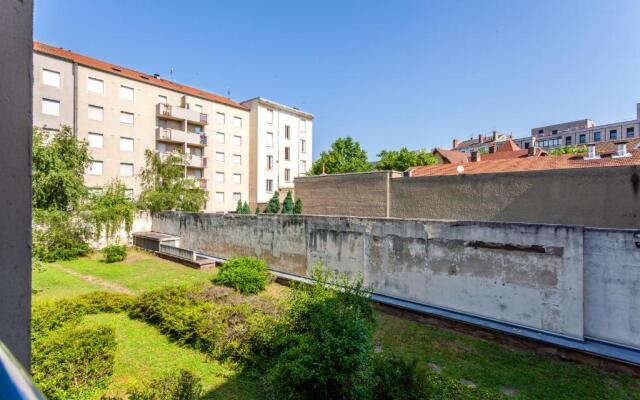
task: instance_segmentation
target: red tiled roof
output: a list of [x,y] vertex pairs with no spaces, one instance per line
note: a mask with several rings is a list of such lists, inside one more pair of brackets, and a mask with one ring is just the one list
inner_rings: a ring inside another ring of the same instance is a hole
[[[630,166],[635,165],[640,166],[640,150],[630,150],[632,157],[616,158],[612,158],[610,154],[603,154],[602,158],[593,160],[585,160],[582,155],[568,154],[557,156],[517,158],[498,160],[490,160],[468,163],[464,163],[464,174],[505,173],[513,172],[563,169],[586,168],[609,167]],[[434,176],[457,175],[457,168],[461,163],[456,164],[445,164],[415,167],[410,169],[410,176]]]
[[193,96],[216,102],[244,110],[248,110],[248,108],[230,99],[215,94],[191,87],[179,84],[123,67],[102,61],[67,50],[61,48],[57,48],[46,44],[34,41],[33,44],[34,51],[46,54],[71,61],[79,64],[85,66],[138,81],[176,91]]
[[521,149],[511,138],[507,141],[502,143],[498,149],[497,148],[497,152],[513,152],[521,150]]
[[466,153],[452,150],[448,150],[439,148],[436,148],[433,152],[433,154],[438,153],[440,154],[442,158],[447,160],[451,163],[464,163],[468,162],[468,157]]

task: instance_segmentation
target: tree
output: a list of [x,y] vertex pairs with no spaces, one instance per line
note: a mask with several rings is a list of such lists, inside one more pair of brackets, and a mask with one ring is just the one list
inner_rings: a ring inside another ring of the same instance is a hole
[[566,154],[577,154],[586,153],[588,150],[586,146],[563,146],[551,150],[547,153],[551,156],[554,156]]
[[236,212],[238,214],[251,214],[251,210],[247,202],[245,200],[244,204],[240,201],[242,200],[238,200],[235,213]]
[[301,198],[297,198],[294,205],[293,210],[293,214],[302,214],[303,207]]
[[415,166],[428,165],[437,164],[437,159],[430,151],[423,150],[409,151],[406,147],[402,147],[399,151],[391,150],[383,150],[378,154],[379,160],[376,164],[376,170],[387,170],[404,171]]
[[258,215],[260,214],[260,210],[259,206],[256,206],[255,214]]
[[275,191],[272,197],[269,201],[265,207],[263,213],[267,213],[276,214],[280,211],[279,192]]
[[291,191],[289,191],[286,196],[284,202],[283,200],[282,209],[282,214],[293,214],[294,205],[291,193]]
[[320,155],[320,157],[313,165],[310,172],[311,175],[318,175],[324,173],[331,174],[353,172],[366,172],[372,169],[371,165],[367,160],[367,153],[361,147],[359,143],[350,137],[337,139],[332,145],[330,151],[323,151]]
[[32,200],[34,208],[43,209],[54,209],[68,211],[77,208],[81,201],[87,195],[87,190],[84,184],[84,173],[91,160],[86,142],[77,140],[70,127],[64,125],[61,130],[52,137],[47,137],[46,133],[40,128],[33,129],[32,185],[33,195]]
[[96,238],[99,239],[103,230],[107,241],[113,238],[118,231],[123,225],[126,232],[130,233],[132,228],[136,207],[135,203],[130,197],[127,192],[126,186],[120,181],[116,179],[106,186],[100,191],[89,197],[89,200],[85,206],[89,215],[89,219],[93,222]]
[[196,185],[195,179],[185,177],[184,170],[184,156],[180,153],[171,153],[164,159],[155,151],[149,149],[145,151],[145,166],[140,175],[143,190],[140,196],[139,203],[141,207],[154,211],[177,210],[196,212],[201,210],[208,197],[208,192]]

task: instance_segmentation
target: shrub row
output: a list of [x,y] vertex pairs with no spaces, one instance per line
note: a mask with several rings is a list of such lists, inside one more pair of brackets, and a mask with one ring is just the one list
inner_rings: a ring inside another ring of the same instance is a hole
[[242,257],[229,259],[219,268],[218,273],[214,279],[214,283],[233,288],[244,294],[256,294],[265,289],[267,284],[268,270],[264,261],[253,257]]
[[[154,380],[147,385],[129,390],[126,396],[127,400],[199,400],[202,395],[202,388],[201,379],[188,370],[180,370],[176,375],[169,375],[163,378]],[[121,397],[111,397],[103,396],[100,400],[126,400]]]

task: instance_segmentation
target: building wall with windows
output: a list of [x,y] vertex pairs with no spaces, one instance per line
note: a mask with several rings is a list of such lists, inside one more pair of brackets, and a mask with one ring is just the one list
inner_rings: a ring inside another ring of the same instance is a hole
[[69,61],[40,54],[33,53],[33,126],[43,127],[48,130],[55,131],[59,130],[63,124],[74,128],[74,65]]
[[302,176],[311,168],[312,158],[313,115],[263,98],[255,98],[241,103],[250,109],[251,115],[251,128],[250,185],[252,189],[250,202],[253,206],[266,203],[272,197],[274,192],[278,190],[281,194],[294,189],[294,178]]

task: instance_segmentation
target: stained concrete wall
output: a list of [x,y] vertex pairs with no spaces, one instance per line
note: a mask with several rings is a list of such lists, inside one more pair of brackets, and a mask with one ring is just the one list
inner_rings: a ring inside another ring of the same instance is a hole
[[3,190],[0,200],[0,272],[0,338],[27,369],[30,364],[31,263],[31,145],[32,105],[32,28],[33,3],[31,0],[5,0],[0,7],[0,108],[0,182]]
[[383,294],[578,338],[583,336],[583,235],[581,227],[500,223],[458,222],[311,216],[190,214],[186,213],[164,213],[154,215],[152,227],[154,231],[180,236],[182,247],[221,257],[249,255],[265,258],[272,269],[302,275],[308,274],[315,263],[320,261],[335,270],[363,276],[366,285],[372,286],[376,293]]

